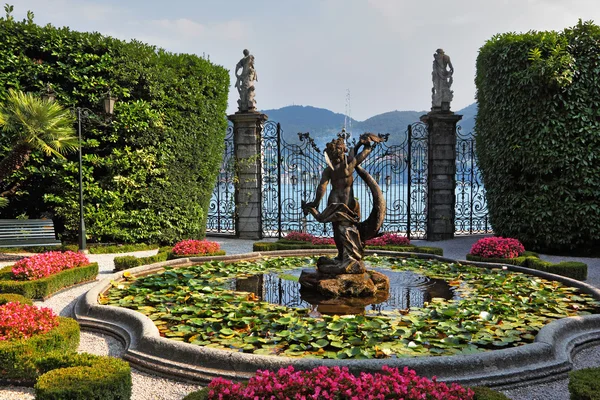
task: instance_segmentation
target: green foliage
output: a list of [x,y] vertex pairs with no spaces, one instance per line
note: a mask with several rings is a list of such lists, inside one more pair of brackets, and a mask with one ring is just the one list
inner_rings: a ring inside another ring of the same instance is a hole
[[[30,19],[19,22],[6,16],[0,22],[0,67],[0,103],[5,99],[10,88],[39,93],[49,84],[56,93],[58,103],[68,107],[85,107],[94,113],[82,119],[83,171],[86,225],[89,242],[148,243],[172,243],[184,238],[200,238],[204,235],[206,212],[223,152],[229,79],[228,71],[194,55],[174,54],[136,41],[125,42],[95,33],[82,33],[49,25],[42,27],[34,24]],[[50,213],[64,239],[75,241],[78,224],[78,204],[77,155],[71,155],[65,160],[48,160],[38,152],[33,152],[27,165],[11,175],[10,184],[17,187],[9,207],[0,210],[0,217],[12,218],[23,213],[32,217]],[[115,106],[115,114],[109,122],[103,116],[102,99],[108,88],[120,99]],[[0,157],[10,151],[10,141],[0,137]]]
[[0,341],[0,364],[2,367],[0,370],[0,379],[32,384],[40,374],[37,365],[38,361],[44,357],[50,352],[55,351],[63,353],[68,353],[76,351],[79,344],[80,332],[79,324],[71,318],[59,317],[59,326],[51,331],[41,334],[35,335],[28,339],[4,341]]
[[[262,251],[288,250],[305,249],[335,249],[335,245],[328,245],[314,244],[302,241],[294,241],[281,239],[276,242],[257,242],[253,243],[253,251],[261,252]],[[423,253],[443,256],[443,249],[435,247],[421,246],[416,246],[412,245],[408,246],[402,246],[389,245],[385,246],[367,246],[366,249],[373,250],[382,250],[404,252]]]
[[12,293],[4,294],[0,293],[0,305],[2,305],[11,302],[16,302],[24,304],[32,305],[33,301],[30,299],[18,294],[10,294]]
[[51,295],[64,288],[80,283],[95,279],[98,274],[98,263],[92,263],[88,265],[65,270],[41,279],[26,281],[12,280],[11,265],[0,269],[0,293],[13,293],[22,295],[28,298],[37,299],[43,299]]
[[208,394],[209,390],[208,388],[204,388],[197,391],[191,392],[181,400],[207,400],[208,398]]
[[65,354],[56,352],[49,355],[38,361],[37,365],[41,372],[47,371],[40,376],[35,386],[36,399],[43,400],[60,400],[64,399],[83,400],[91,399],[106,400],[130,400],[132,389],[131,373],[129,364],[122,360],[110,357],[85,354],[69,353]]
[[363,315],[309,317],[307,309],[281,306],[259,301],[254,293],[231,291],[232,279],[263,273],[314,267],[317,258],[301,257],[272,258],[232,263],[214,261],[137,278],[130,276],[112,283],[112,288],[99,299],[100,303],[132,309],[147,315],[156,325],[162,336],[199,345],[263,355],[323,358],[373,358],[467,354],[531,343],[539,329],[552,321],[563,317],[588,314],[598,306],[598,301],[574,288],[521,273],[429,260],[369,256],[365,260],[370,266],[412,272],[433,278],[446,280],[460,298],[447,300],[435,298],[420,308],[413,307],[408,313],[402,310],[376,312]]
[[557,263],[540,260],[536,253],[531,252],[527,252],[521,256],[512,259],[496,258],[485,258],[477,256],[471,254],[467,254],[466,259],[470,261],[508,264],[520,266],[559,275],[583,281],[587,279],[588,265],[582,262],[574,262],[564,261]]
[[546,252],[560,252],[573,251],[584,253],[600,248],[600,176],[597,172],[600,168],[600,96],[600,28],[590,22],[579,21],[577,25],[562,32],[531,32],[524,34],[509,33],[495,36],[481,48],[477,61],[476,87],[479,109],[475,127],[478,159],[485,185],[490,219],[496,235],[517,238],[528,248]]
[[140,266],[166,261],[169,259],[171,252],[172,246],[166,246],[160,248],[157,254],[153,256],[143,257],[128,256],[118,257],[114,257],[114,271],[120,271]]
[[576,371],[569,372],[569,382],[568,387],[571,395],[570,400],[600,400],[600,368],[589,368]]
[[474,391],[475,395],[473,400],[511,400],[507,396],[497,391],[491,389],[487,387],[473,387],[470,389]]
[[186,255],[178,255],[171,253],[167,256],[169,260],[174,259],[186,258],[197,257],[202,257],[219,256],[226,255],[226,254],[225,250],[218,250],[218,251],[211,253],[204,254],[200,254],[192,255],[194,254]]

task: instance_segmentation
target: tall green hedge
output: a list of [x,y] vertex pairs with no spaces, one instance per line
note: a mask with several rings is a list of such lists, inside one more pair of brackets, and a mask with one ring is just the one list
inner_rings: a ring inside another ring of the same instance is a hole
[[600,27],[588,22],[579,22],[575,27],[559,32],[531,32],[523,34],[508,33],[495,36],[481,48],[477,61],[476,85],[479,108],[475,126],[477,153],[486,189],[490,221],[497,235],[518,238],[528,249],[553,252],[578,251],[583,253],[600,248],[600,150]]
[[[84,107],[96,114],[82,120],[85,216],[89,241],[171,243],[184,238],[199,238],[203,236],[208,205],[222,156],[226,126],[226,112],[229,78],[227,70],[195,55],[171,53],[137,41],[125,42],[96,33],[82,33],[49,25],[42,27],[35,24],[31,15],[27,20],[16,21],[8,14],[0,20],[0,97],[1,102],[10,88],[40,93],[49,83],[57,95],[57,101],[67,107]],[[78,205],[77,154],[68,155],[67,160],[51,160],[35,153],[27,167],[16,172],[0,191],[16,188],[10,199],[10,206],[0,211],[0,218],[12,218],[25,213],[28,217],[52,216],[66,239],[75,239],[77,230]],[[119,99],[115,107],[115,113],[110,121],[105,120],[102,98],[109,88]],[[9,149],[5,140],[0,139],[0,159]]]

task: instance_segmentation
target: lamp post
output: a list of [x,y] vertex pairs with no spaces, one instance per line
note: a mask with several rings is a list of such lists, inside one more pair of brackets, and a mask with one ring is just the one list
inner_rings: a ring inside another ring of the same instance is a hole
[[[86,118],[95,113],[90,110],[82,107],[76,107],[74,110],[76,111],[78,131],[78,140],[79,146],[78,153],[79,169],[78,167],[79,183],[79,222],[78,243],[79,251],[84,252],[86,251],[86,231],[84,217],[83,188],[82,161],[82,118]],[[110,89],[104,100],[104,110],[107,116],[112,116],[114,109],[114,105],[117,99],[111,95]]]

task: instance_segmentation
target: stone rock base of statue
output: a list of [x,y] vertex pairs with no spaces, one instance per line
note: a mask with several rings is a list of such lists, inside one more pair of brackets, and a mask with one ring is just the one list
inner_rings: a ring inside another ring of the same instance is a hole
[[361,315],[365,314],[365,308],[368,306],[381,303],[387,300],[389,296],[389,291],[380,291],[375,296],[365,297],[338,297],[336,298],[326,297],[315,291],[302,288],[301,292],[301,300],[312,305],[312,309],[308,315],[314,318],[320,318],[323,314],[330,315]]
[[320,294],[326,297],[339,298],[361,298],[374,297],[382,293],[389,293],[389,278],[383,274],[375,271],[367,270],[361,273],[330,274],[311,269],[304,269],[300,275],[299,282],[303,288],[316,291]]

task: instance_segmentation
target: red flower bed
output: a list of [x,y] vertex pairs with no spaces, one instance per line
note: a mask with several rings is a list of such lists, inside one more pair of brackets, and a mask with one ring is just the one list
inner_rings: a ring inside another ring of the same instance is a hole
[[36,334],[45,333],[58,326],[59,322],[57,317],[50,308],[39,308],[35,306],[23,304],[15,302],[10,302],[0,306],[0,341],[4,340],[19,339],[26,339]]
[[419,399],[438,400],[472,400],[474,396],[473,391],[454,384],[438,383],[435,378],[431,380],[417,376],[415,372],[405,367],[402,373],[398,369],[384,366],[382,372],[373,374],[362,373],[357,377],[353,375],[345,368],[320,366],[310,371],[294,371],[294,367],[290,366],[277,372],[263,371],[257,371],[256,376],[252,377],[247,384],[241,383],[235,383],[222,378],[216,378],[208,385],[208,399],[232,400],[243,399],[320,399],[325,400],[332,399],[394,399],[415,400]]
[[379,246],[392,245],[405,246],[410,245],[410,241],[407,237],[392,233],[385,233],[380,236],[366,241],[365,243],[368,247],[369,245],[373,246]]
[[[376,246],[395,245],[403,246],[410,245],[410,240],[404,236],[392,233],[386,233],[378,237],[366,241],[366,245]],[[325,244],[330,245],[334,245],[335,243],[333,238],[326,238],[313,236],[312,234],[293,231],[287,234],[285,238],[286,240],[295,241],[302,241],[311,243],[317,245]]]
[[516,239],[511,238],[493,237],[486,237],[488,238],[483,238],[474,243],[469,254],[485,258],[516,258],[525,252],[525,249],[521,242]]
[[11,272],[14,280],[34,280],[46,277],[64,270],[86,265],[90,263],[88,259],[83,253],[68,251],[65,252],[54,251],[40,254],[20,260],[13,265]]
[[189,239],[178,242],[172,249],[173,254],[180,255],[202,255],[211,254],[220,251],[220,245],[215,242],[204,240],[197,240]]

